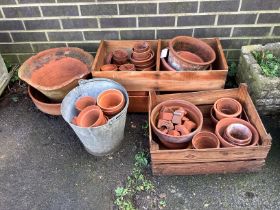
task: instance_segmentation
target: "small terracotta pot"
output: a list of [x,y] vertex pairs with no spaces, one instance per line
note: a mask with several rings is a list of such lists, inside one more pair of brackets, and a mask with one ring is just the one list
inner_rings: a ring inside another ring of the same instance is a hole
[[83,127],[95,127],[103,125],[106,123],[106,119],[103,114],[102,110],[98,106],[94,105],[90,106],[89,106],[82,110],[79,114],[76,121],[78,126]]
[[237,100],[230,98],[220,98],[222,99],[218,99],[214,104],[214,109],[216,116],[217,119],[220,120],[224,118],[235,118],[240,116],[242,111],[242,106]]
[[143,42],[138,42],[135,44],[134,45],[132,50],[137,53],[140,53],[148,51],[150,48],[149,44],[147,43],[149,42],[141,41]]
[[223,136],[227,127],[230,125],[235,123],[242,124],[249,128],[252,134],[252,139],[249,145],[245,145],[248,146],[254,146],[258,144],[259,140],[259,136],[258,132],[254,126],[248,122],[244,120],[237,118],[224,118],[218,122],[216,126],[215,133],[219,139],[223,147],[234,147],[238,146],[226,140]]
[[169,65],[165,58],[161,58],[161,62],[162,70],[171,71],[176,71],[176,69],[175,69],[171,66]]
[[33,102],[38,109],[43,112],[47,114],[54,115],[61,115],[61,103],[53,102],[39,91],[32,87],[33,86],[28,86],[28,93]]
[[210,115],[212,122],[216,125],[217,124],[219,120],[216,118],[215,113],[213,105],[210,111]]
[[188,51],[180,51],[176,53],[184,59],[194,62],[199,63],[203,63],[203,60],[197,55]]
[[155,68],[156,64],[153,64],[152,66],[144,68],[139,68],[136,70],[141,71],[153,71]]
[[106,64],[102,66],[101,66],[100,70],[103,71],[117,71],[118,69],[117,65],[113,64]]
[[120,66],[119,69],[121,71],[135,71],[136,69],[134,64],[124,64]]
[[140,61],[148,59],[151,55],[151,50],[149,50],[141,53],[133,52],[131,56],[133,59]]
[[113,54],[111,51],[106,57],[106,61],[105,59],[106,64],[111,64],[112,60]]
[[215,148],[219,148],[220,146],[220,142],[216,135],[210,132],[204,131],[198,133],[193,137],[192,142],[192,144],[195,149],[200,149]]
[[85,108],[89,106],[97,104],[96,103],[96,99],[90,96],[82,96],[84,97],[80,97],[77,101],[76,99],[75,106],[75,107],[78,111],[82,111]]
[[152,50],[150,54],[150,55],[147,59],[139,61],[140,60],[137,60],[133,59],[132,55],[130,58],[131,62],[137,66],[138,65],[146,65],[152,63],[153,59],[154,61],[155,54]]
[[128,59],[128,52],[125,50],[120,49],[113,51],[113,59],[115,60],[119,60]]
[[227,141],[240,146],[244,146],[249,144],[251,142],[252,138],[252,133],[250,129],[246,126],[242,124],[236,123],[232,123],[234,124],[231,124],[226,128],[223,136]]
[[123,94],[120,90],[114,89],[108,89],[99,94],[97,100],[97,104],[102,110],[106,115],[111,116],[115,115],[121,111],[125,105],[125,98]]

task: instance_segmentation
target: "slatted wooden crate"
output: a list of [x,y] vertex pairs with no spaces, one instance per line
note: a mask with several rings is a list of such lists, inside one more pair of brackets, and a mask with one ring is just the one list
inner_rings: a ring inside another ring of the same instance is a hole
[[150,92],[149,113],[149,119],[152,108],[163,101],[171,99],[182,99],[193,103],[199,107],[203,113],[204,119],[203,129],[210,129],[214,130],[214,126],[211,121],[209,115],[211,107],[217,99],[224,97],[228,97],[236,99],[241,103],[248,119],[256,128],[258,130],[260,137],[260,142],[258,146],[227,148],[207,149],[195,150],[197,149],[186,149],[174,150],[166,149],[159,141],[156,135],[152,132],[151,125],[149,127],[149,141],[153,175],[187,175],[202,174],[223,173],[246,172],[251,172],[260,170],[265,163],[266,158],[271,146],[271,136],[267,133],[263,124],[248,93],[246,84],[241,84],[239,88],[231,89],[203,91],[198,92],[158,95],[152,91]]
[[213,70],[203,71],[179,71],[181,72],[162,71],[160,65],[160,53],[162,49],[166,47],[168,40],[147,40],[156,54],[156,69],[153,71],[116,71],[106,72],[100,71],[100,68],[105,62],[106,55],[110,52],[116,49],[127,49],[130,54],[133,45],[140,40],[102,40],[96,55],[92,70],[93,77],[97,77],[113,79],[121,84],[129,91],[146,91],[146,96],[137,96],[137,92],[135,95],[131,92],[130,97],[130,104],[129,111],[134,112],[148,112],[148,91],[194,91],[216,89],[224,88],[225,83],[228,70],[228,66],[219,39],[215,38],[210,39],[202,39],[207,43],[215,50],[217,57],[213,65]]

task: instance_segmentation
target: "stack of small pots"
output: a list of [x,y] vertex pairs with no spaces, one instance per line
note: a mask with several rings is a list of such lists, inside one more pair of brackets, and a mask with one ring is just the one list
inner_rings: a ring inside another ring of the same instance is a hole
[[101,126],[107,123],[109,118],[110,118],[121,112],[125,105],[125,98],[123,94],[120,90],[114,89],[109,89],[104,91],[98,95],[97,100],[91,96],[84,96],[79,98],[75,103],[75,107],[79,114],[73,118],[71,123],[81,127],[94,127]]
[[118,49],[113,51],[108,54],[105,60],[106,64],[102,66],[101,66],[100,70],[103,71],[136,71],[134,70],[143,71],[148,71],[153,70],[156,64],[155,53],[151,48],[148,42],[144,41],[142,42],[138,42],[133,46],[131,54],[129,55],[128,51],[123,49]]

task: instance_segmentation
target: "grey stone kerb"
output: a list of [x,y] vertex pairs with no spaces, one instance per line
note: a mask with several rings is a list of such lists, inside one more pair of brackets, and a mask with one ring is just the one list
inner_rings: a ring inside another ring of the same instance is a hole
[[261,68],[256,61],[251,53],[253,51],[261,51],[268,50],[272,52],[275,56],[280,57],[280,42],[272,43],[264,45],[265,46],[259,45],[253,45],[243,46],[241,50],[241,55],[238,67],[238,70],[236,78],[238,82],[244,82],[248,84],[250,94],[254,102],[256,107],[261,114],[269,114],[280,113],[280,78],[275,77],[273,78],[266,77],[261,74]]

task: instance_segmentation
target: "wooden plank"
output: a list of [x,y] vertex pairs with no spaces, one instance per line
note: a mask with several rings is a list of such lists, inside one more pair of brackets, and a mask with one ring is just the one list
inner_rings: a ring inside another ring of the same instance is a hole
[[248,161],[243,161],[221,162],[199,163],[177,164],[152,164],[152,167],[153,175],[187,175],[208,174],[231,173],[252,172],[259,171],[264,166],[265,162],[264,160],[252,160]]
[[149,97],[147,96],[129,96],[129,103],[128,112],[148,112],[148,107]]

